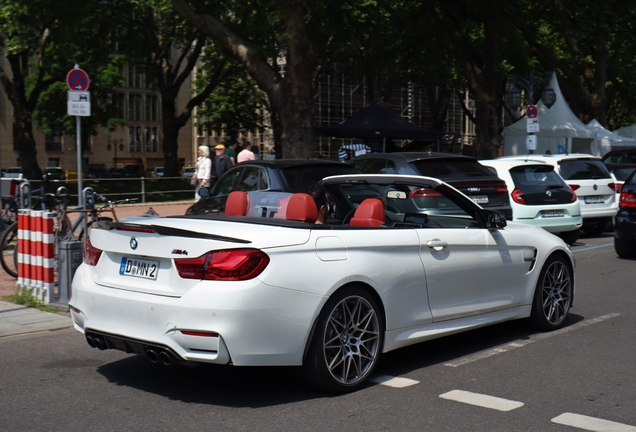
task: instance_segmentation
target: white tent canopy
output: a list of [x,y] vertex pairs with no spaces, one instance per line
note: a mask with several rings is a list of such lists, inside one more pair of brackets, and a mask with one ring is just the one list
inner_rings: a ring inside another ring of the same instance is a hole
[[616,130],[613,132],[621,136],[626,137],[635,138],[636,140],[636,125],[628,125],[630,126],[623,127]]
[[[549,110],[541,101],[537,104],[538,112],[539,132],[534,133],[537,137],[537,146],[535,153],[542,154],[549,150],[554,154],[561,153],[585,153],[592,154],[592,146],[597,133],[577,118],[569,107],[562,94],[555,74],[553,72],[550,83],[556,95],[556,102]],[[527,120],[525,117],[504,128],[504,155],[527,154],[526,139],[528,135],[527,128]]]
[[593,145],[593,155],[602,156],[613,149],[618,149],[626,147],[632,147],[636,146],[636,139],[625,136],[622,136],[616,133],[610,131],[604,127],[595,118],[586,125],[593,129],[596,133],[595,143]]

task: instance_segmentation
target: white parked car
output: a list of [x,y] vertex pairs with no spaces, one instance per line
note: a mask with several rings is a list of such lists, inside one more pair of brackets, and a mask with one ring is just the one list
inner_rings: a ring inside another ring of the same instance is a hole
[[510,201],[513,215],[512,221],[535,225],[560,236],[566,243],[573,244],[579,238],[579,231],[582,225],[582,219],[579,201],[575,192],[555,171],[554,166],[549,164],[513,159],[497,159],[493,160],[480,160],[481,164],[492,169],[497,176],[506,182],[511,197]]
[[590,235],[597,235],[610,229],[612,225],[614,216],[618,210],[617,193],[617,182],[614,176],[603,163],[601,158],[586,154],[571,154],[539,155],[534,154],[526,155],[506,156],[498,159],[517,159],[535,161],[554,166],[556,171],[576,193],[579,199],[583,221],[583,230]]
[[156,178],[160,178],[164,176],[164,167],[162,166],[160,167],[155,167],[152,172],[152,177]]
[[[575,298],[575,261],[564,241],[540,228],[506,221],[499,213],[483,208],[449,185],[431,177],[396,175],[344,175],[325,178],[321,183],[326,194],[328,213],[325,224],[315,224],[318,212],[312,196],[302,193],[281,193],[277,200],[271,191],[231,192],[223,216],[137,217],[93,227],[85,246],[84,261],[73,278],[70,306],[73,323],[92,348],[121,350],[146,356],[153,363],[202,362],[241,366],[302,365],[311,383],[338,393],[359,388],[371,376],[381,354],[412,344],[508,320],[527,318],[540,329],[553,330],[563,326]],[[258,193],[268,193],[268,200],[256,200]]]

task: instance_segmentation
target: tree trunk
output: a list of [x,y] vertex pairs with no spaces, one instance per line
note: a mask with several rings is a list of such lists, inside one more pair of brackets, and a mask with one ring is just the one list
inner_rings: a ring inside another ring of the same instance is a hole
[[174,98],[162,98],[162,125],[163,137],[162,148],[164,156],[164,177],[175,177],[179,176],[180,165],[178,159],[178,140],[179,132],[183,125],[175,116],[175,105]]
[[20,65],[19,55],[6,55],[6,57],[11,67],[13,77],[10,81],[6,75],[2,75],[2,83],[8,98],[13,106],[14,114],[13,133],[14,147],[18,152],[23,173],[26,178],[33,180],[40,180],[42,177],[42,171],[37,162],[37,153],[35,140],[33,135],[32,110],[27,100],[24,79]]

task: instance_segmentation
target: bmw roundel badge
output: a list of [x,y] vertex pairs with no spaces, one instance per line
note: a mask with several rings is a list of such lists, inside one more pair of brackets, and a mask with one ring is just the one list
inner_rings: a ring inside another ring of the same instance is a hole
[[130,243],[130,245],[131,249],[135,250],[137,248],[138,244],[137,240],[135,238],[131,238]]

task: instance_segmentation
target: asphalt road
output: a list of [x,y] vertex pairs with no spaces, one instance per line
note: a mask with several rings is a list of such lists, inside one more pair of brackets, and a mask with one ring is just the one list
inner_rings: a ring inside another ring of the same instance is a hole
[[239,368],[204,365],[197,367],[156,367],[143,358],[114,351],[100,351],[89,348],[81,335],[73,330],[0,338],[0,430],[5,431],[142,431],[198,431],[209,430],[240,431],[414,431],[566,431],[589,430],[636,430],[636,297],[633,292],[636,261],[617,259],[610,234],[602,237],[584,238],[573,248],[577,261],[577,297],[566,327],[553,333],[538,333],[522,322],[507,323],[405,348],[385,355],[376,372],[375,382],[354,394],[334,395],[317,392],[296,380],[290,368]]

